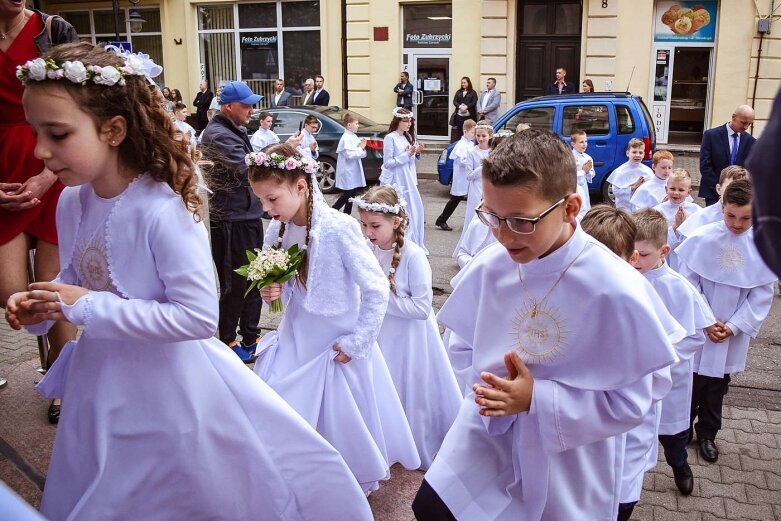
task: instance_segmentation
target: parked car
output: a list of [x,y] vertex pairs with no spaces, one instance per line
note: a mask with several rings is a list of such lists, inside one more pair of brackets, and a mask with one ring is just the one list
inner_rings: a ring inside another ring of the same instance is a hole
[[[495,132],[505,128],[514,132],[519,123],[527,123],[530,127],[551,129],[569,143],[571,133],[576,130],[584,130],[588,136],[588,153],[594,160],[595,176],[589,187],[591,192],[601,192],[605,201],[612,200],[612,190],[606,180],[611,172],[626,161],[626,148],[630,139],[639,138],[645,143],[644,163],[650,166],[656,143],[655,130],[651,116],[641,97],[625,93],[603,93],[597,92],[566,95],[543,96],[520,102],[500,117],[493,126]],[[451,145],[442,152],[438,161],[439,182],[446,185],[450,184],[452,176],[452,161],[449,156],[455,144]]]
[[[345,130],[342,120],[343,115],[348,111],[334,106],[329,107],[311,106],[297,106],[293,107],[283,107],[260,110],[255,110],[247,127],[248,132],[251,136],[259,127],[259,116],[261,112],[269,112],[274,118],[272,129],[283,142],[302,128],[304,119],[311,114],[318,119],[320,126],[315,136],[319,147],[319,161],[323,169],[318,176],[318,182],[322,191],[326,193],[336,192],[335,179],[337,155],[336,150],[340,139]],[[383,139],[388,129],[388,125],[381,125],[351,110],[349,111],[358,118],[359,126],[356,136],[367,139],[367,156],[362,161],[367,182],[379,180],[382,159]]]

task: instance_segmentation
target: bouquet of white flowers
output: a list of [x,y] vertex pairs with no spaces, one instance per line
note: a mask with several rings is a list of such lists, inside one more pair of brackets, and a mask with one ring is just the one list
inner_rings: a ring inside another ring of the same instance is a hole
[[[305,250],[295,244],[287,250],[274,247],[256,249],[254,254],[251,250],[246,252],[249,263],[233,271],[245,277],[251,282],[245,294],[245,298],[256,286],[260,290],[275,282],[284,283],[296,275],[304,256]],[[272,313],[283,312],[284,306],[280,299],[276,299],[269,304],[269,308]]]

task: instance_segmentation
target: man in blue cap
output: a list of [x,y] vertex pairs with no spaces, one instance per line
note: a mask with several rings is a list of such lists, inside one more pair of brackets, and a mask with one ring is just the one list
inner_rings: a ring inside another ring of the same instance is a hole
[[[220,287],[218,335],[220,339],[227,345],[246,363],[252,363],[256,357],[254,353],[259,335],[259,321],[262,302],[258,290],[244,297],[247,285],[246,279],[232,271],[246,263],[245,251],[263,247],[262,205],[249,186],[245,155],[253,150],[245,126],[250,120],[253,108],[263,97],[256,94],[243,82],[233,81],[224,85],[220,98],[220,110],[207,125],[201,136],[202,153],[215,164],[211,173],[213,193],[210,202],[210,224],[212,255],[216,266]],[[237,325],[241,336],[241,343],[236,340]]]

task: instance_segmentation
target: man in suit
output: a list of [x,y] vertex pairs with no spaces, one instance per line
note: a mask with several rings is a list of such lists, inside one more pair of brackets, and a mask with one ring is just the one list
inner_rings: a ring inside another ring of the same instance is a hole
[[397,99],[396,106],[411,110],[412,108],[412,101],[413,87],[409,80],[409,74],[405,71],[400,72],[400,82],[394,87],[394,91],[397,95]]
[[277,79],[275,83],[275,91],[274,95],[270,99],[270,107],[273,108],[285,106],[290,106],[292,101],[290,93],[285,90],[285,85],[283,79]]
[[321,75],[317,75],[315,78],[315,92],[313,98],[313,104],[320,106],[328,106],[330,101],[330,96],[328,92],[324,89],[324,77]]
[[314,105],[315,85],[315,81],[311,78],[306,79],[304,84],[305,90],[303,94],[303,98],[302,105]]
[[707,130],[703,135],[700,151],[700,171],[702,177],[699,190],[699,196],[704,198],[707,206],[714,204],[720,199],[716,187],[721,171],[726,167],[732,165],[743,166],[756,139],[746,132],[754,120],[754,110],[749,105],[740,105],[735,110],[727,124]]
[[205,80],[201,80],[199,87],[199,91],[196,96],[193,103],[196,108],[196,118],[199,130],[203,130],[208,123],[208,111],[214,95],[208,88],[208,82]]
[[577,92],[577,89],[574,83],[566,81],[567,70],[562,67],[560,67],[555,70],[556,81],[548,87],[546,94],[550,95],[563,94],[573,94]]
[[496,88],[496,79],[492,77],[487,79],[486,90],[482,92],[478,100],[477,107],[477,114],[478,120],[486,120],[492,123],[498,119],[499,115],[498,111],[501,100],[501,94]]

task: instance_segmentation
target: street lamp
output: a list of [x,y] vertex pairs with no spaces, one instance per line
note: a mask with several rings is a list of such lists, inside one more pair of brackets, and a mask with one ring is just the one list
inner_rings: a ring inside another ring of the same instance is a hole
[[[128,16],[125,22],[129,24],[131,34],[132,33],[136,33],[141,31],[146,20],[140,15],[137,9],[137,5],[140,0],[129,0],[133,7],[131,8]],[[113,8],[115,32],[115,41],[120,41],[120,32],[119,17],[121,10],[119,0],[113,0]]]

